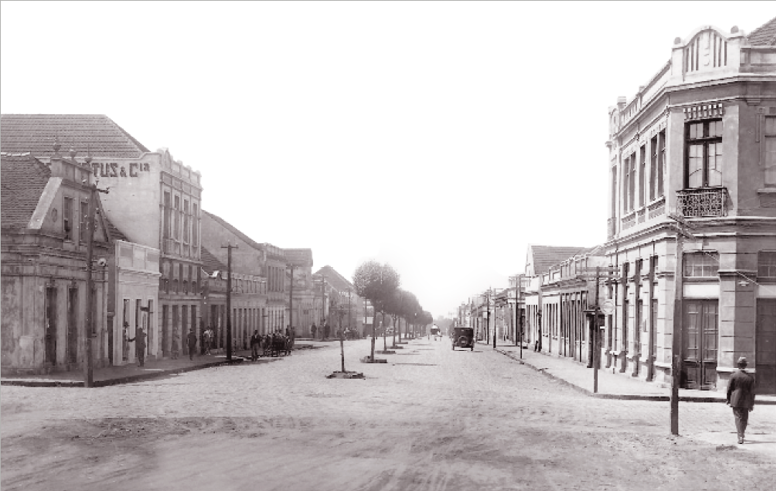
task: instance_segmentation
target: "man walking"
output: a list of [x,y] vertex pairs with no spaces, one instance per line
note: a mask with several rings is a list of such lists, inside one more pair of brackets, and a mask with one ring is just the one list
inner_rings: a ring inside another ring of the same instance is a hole
[[211,348],[213,337],[213,332],[211,328],[208,328],[204,333],[203,337],[205,346],[204,347],[205,351],[205,355],[211,355]]
[[731,375],[728,386],[727,391],[726,403],[731,406],[733,410],[738,437],[738,444],[744,444],[745,431],[748,423],[749,412],[753,411],[755,395],[754,388],[754,379],[751,374],[746,372],[747,361],[745,357],[739,357],[737,364],[739,369]]
[[193,328],[190,328],[190,331],[187,337],[188,341],[188,344],[190,360],[193,360],[193,358],[196,348],[197,341],[197,337],[195,333]]
[[128,339],[129,342],[136,342],[136,354],[138,361],[138,366],[143,367],[144,365],[144,358],[146,346],[146,335],[143,331],[142,327],[138,327],[134,338]]

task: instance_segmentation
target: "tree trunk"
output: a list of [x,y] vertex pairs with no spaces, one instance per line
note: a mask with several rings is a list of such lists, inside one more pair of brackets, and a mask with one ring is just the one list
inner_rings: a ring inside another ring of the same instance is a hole
[[344,335],[341,329],[340,330],[340,335],[341,355],[341,370],[344,374],[345,372],[344,351]]
[[381,311],[381,323],[383,327],[383,333],[384,347],[384,351],[387,351],[387,341],[385,332],[385,328],[384,315],[385,315],[383,311]]

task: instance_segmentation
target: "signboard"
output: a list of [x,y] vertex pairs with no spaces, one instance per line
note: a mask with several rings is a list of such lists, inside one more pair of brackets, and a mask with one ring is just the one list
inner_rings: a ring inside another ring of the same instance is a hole
[[614,312],[615,308],[615,304],[613,300],[611,299],[607,299],[602,303],[601,307],[601,311],[605,314],[608,315],[612,315]]

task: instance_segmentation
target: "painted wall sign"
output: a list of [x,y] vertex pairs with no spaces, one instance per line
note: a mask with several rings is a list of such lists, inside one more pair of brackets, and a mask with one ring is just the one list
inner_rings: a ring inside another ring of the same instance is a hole
[[130,162],[127,166],[119,164],[115,162],[105,162],[101,163],[95,162],[92,165],[94,174],[103,177],[139,177],[139,172],[150,172],[150,168],[149,163],[137,162]]

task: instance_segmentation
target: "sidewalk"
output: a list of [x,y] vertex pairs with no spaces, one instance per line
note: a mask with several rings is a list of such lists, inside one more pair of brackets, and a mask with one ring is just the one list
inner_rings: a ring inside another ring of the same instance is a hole
[[[561,357],[545,352],[537,353],[525,344],[520,359],[520,348],[511,344],[497,344],[497,351],[552,378],[594,397],[616,399],[670,401],[671,388],[657,383],[649,382],[618,372],[612,374],[612,368],[603,368],[598,371],[598,391],[594,393],[594,376],[593,369],[571,358]],[[726,396],[725,392],[679,389],[679,400],[687,402],[717,402],[724,403]],[[757,395],[756,404],[776,405],[776,395]],[[489,345],[478,342],[478,346],[484,349]]]
[[[96,368],[93,372],[93,387],[100,387],[146,380],[202,369],[245,362],[250,363],[265,363],[282,359],[282,357],[274,358],[261,357],[257,362],[250,362],[251,350],[235,350],[231,361],[227,360],[224,353],[209,355],[195,355],[192,361],[186,355],[177,359],[146,360],[144,367],[140,367],[135,363],[119,366]],[[35,387],[83,387],[84,375],[82,370],[68,371],[42,375],[12,375],[0,377],[0,385],[9,385]],[[316,348],[311,344],[297,341],[293,350]]]

